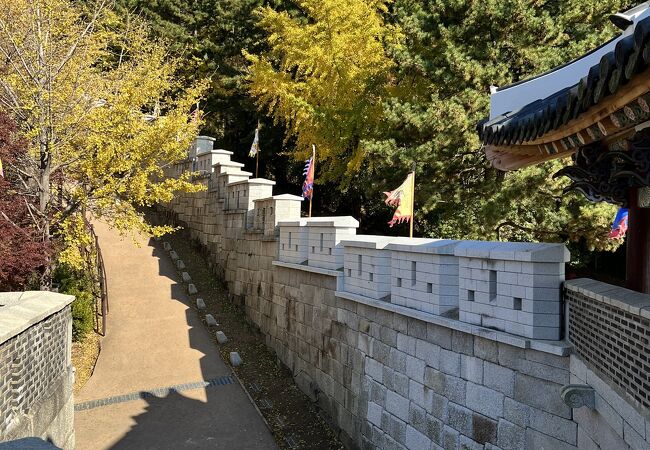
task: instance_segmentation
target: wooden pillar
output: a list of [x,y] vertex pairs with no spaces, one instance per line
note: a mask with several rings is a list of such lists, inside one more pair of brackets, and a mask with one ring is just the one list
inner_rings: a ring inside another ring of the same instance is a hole
[[626,271],[627,287],[636,291],[646,293],[650,293],[650,208],[643,208],[639,207],[638,189],[630,189],[628,225],[626,244],[627,259],[626,264]]

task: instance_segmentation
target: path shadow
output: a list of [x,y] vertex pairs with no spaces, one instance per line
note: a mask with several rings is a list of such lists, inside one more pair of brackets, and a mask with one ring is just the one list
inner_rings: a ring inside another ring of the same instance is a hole
[[[178,392],[172,392],[162,397],[152,396],[144,399],[147,403],[144,412],[133,417],[134,425],[111,449],[248,449],[255,450],[278,449],[272,436],[259,414],[233,376],[232,384],[211,386]],[[208,380],[229,375],[230,371],[221,360],[218,349],[191,303],[192,299],[187,294],[173,263],[162,247],[162,243],[152,240],[148,242],[152,250],[152,256],[158,259],[159,275],[175,281],[171,288],[170,297],[160,301],[176,301],[186,306],[185,319],[188,329],[190,347],[201,352],[203,356],[199,360],[203,380]],[[188,384],[202,380],[187,380]],[[153,386],[150,388],[159,388],[164,386]]]

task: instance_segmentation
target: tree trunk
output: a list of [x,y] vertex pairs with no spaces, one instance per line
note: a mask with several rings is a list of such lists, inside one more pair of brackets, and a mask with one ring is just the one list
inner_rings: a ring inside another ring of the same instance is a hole
[[40,152],[39,195],[39,211],[41,215],[43,238],[44,242],[48,242],[50,238],[50,234],[48,212],[48,205],[50,201],[50,185],[51,165],[50,156],[47,148],[48,146],[46,142],[41,141],[40,145],[41,149]]

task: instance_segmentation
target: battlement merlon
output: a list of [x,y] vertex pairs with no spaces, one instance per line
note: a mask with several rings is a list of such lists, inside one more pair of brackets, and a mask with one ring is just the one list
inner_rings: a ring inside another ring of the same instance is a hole
[[188,153],[188,159],[192,159],[202,153],[212,150],[214,146],[215,138],[208,136],[198,136],[194,142],[190,146]]
[[206,150],[201,152],[197,154],[199,156],[205,154],[219,155],[222,156],[227,157],[229,158],[225,161],[230,161],[230,156],[232,156],[234,152],[223,149],[213,149],[209,150]]
[[222,173],[213,172],[211,180],[211,190],[216,190],[219,199],[227,200],[228,194],[228,185],[235,182],[248,180],[252,175],[252,173],[242,171],[238,168],[235,170],[229,171]]
[[294,219],[299,219],[301,211],[301,204],[304,199],[302,197],[289,194],[283,194],[259,199],[254,199],[255,219],[255,228],[264,231],[265,236],[275,236],[279,222]]
[[232,210],[246,210],[246,216],[245,229],[252,229],[254,226],[255,213],[254,208],[254,200],[268,197],[272,195],[273,186],[275,185],[275,181],[259,178],[253,178],[232,182],[227,184],[227,209]]
[[356,235],[345,239],[340,242],[346,248],[363,248],[379,250],[383,249],[394,241],[399,238],[394,237],[375,235]]
[[389,250],[412,253],[440,254],[441,255],[453,255],[460,241],[444,239],[424,238],[413,238],[399,237],[394,239],[387,247]]
[[343,248],[340,242],[355,235],[359,224],[357,220],[349,216],[327,217],[305,218],[290,221],[284,220],[277,222],[280,229],[280,240],[279,261],[301,264],[327,269],[337,270],[343,267]]
[[223,150],[207,150],[197,155],[197,168],[203,170],[210,172],[214,171],[215,164],[227,164],[231,163],[230,158],[231,152]]
[[479,325],[534,339],[559,340],[562,317],[561,287],[565,277],[565,262],[569,261],[570,255],[564,244],[462,241],[455,250],[455,254],[459,259],[459,317],[461,321]]
[[360,223],[351,216],[340,216],[338,217],[323,217],[306,219],[307,236],[309,253],[308,258],[308,265],[314,267],[332,270],[338,270],[343,268],[343,248],[341,241],[356,235],[356,231]]
[[373,235],[359,235],[346,237],[341,243],[344,253],[343,278],[338,289],[377,300],[390,301],[391,289],[390,279],[391,275],[391,251],[385,251],[386,246],[399,238]]
[[280,245],[278,257],[279,261],[297,264],[306,264],[308,259],[308,230],[306,226],[307,219],[299,219],[295,220],[280,220],[277,225],[280,230]]
[[392,303],[437,315],[445,315],[455,313],[458,307],[459,282],[458,277],[459,270],[458,257],[454,255],[455,248],[459,245],[459,241],[442,239],[416,238],[398,238],[386,247],[391,253],[391,299]]

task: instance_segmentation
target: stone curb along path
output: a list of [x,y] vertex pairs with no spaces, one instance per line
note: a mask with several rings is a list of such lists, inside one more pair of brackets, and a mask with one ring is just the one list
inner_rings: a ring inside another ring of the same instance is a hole
[[[184,282],[188,284],[188,292],[191,294],[198,294],[198,290],[192,282],[192,279],[189,273],[185,271],[186,267],[183,261],[179,257],[177,253],[172,248],[171,244],[168,242],[164,242],[163,247],[168,253],[171,259],[176,262],[177,268]],[[229,361],[232,367],[237,367],[244,363],[238,352],[230,352],[230,356]],[[217,327],[218,323],[212,314],[205,314],[205,321],[208,327]],[[229,340],[222,331],[216,331],[216,338],[219,344],[225,344]],[[199,312],[206,310],[206,304],[202,298],[196,298],[196,305]],[[241,381],[239,381],[242,388],[246,391],[249,398],[254,405],[255,403]],[[268,428],[272,431],[271,427]]]
[[[321,415],[321,406],[301,391],[294,378],[267,343],[257,327],[251,324],[240,302],[235,301],[223,283],[222,274],[206,256],[198,242],[194,241],[190,233],[183,231],[169,236],[170,246],[184,262],[185,270],[190,276],[199,292],[191,299],[203,298],[207,310],[200,310],[197,304],[191,303],[202,319],[203,324],[207,325],[207,314],[211,314],[219,325],[215,327],[205,327],[218,345],[221,359],[230,366],[230,351],[238,352],[243,364],[233,369],[233,373],[268,423],[280,447],[291,450],[296,448],[330,450],[344,450],[339,436],[340,430],[333,428],[326,418]],[[187,289],[184,282],[182,288]]]
[[104,254],[111,305],[111,331],[103,340],[101,353],[93,375],[76,397],[75,414],[76,446],[77,450],[116,449],[174,449],[197,448],[273,450],[278,448],[268,425],[231,369],[223,360],[213,337],[203,322],[202,313],[196,314],[195,298],[187,294],[188,283],[182,283],[182,265],[168,255],[173,252],[170,245],[138,236],[138,246],[130,239],[123,239],[105,224],[97,223],[96,228]]
[[[191,295],[196,295],[199,293],[197,287],[193,284],[191,275],[186,271],[186,267],[184,263],[173,249],[169,242],[163,242],[163,249],[167,251],[171,259],[176,263],[177,271],[180,275],[184,283],[186,283],[188,292]],[[205,323],[210,327],[216,327],[219,325],[213,315],[208,313],[204,315]],[[199,297],[194,300],[199,313],[206,311],[206,305],[204,299]],[[222,342],[222,338],[218,334],[225,336],[222,331],[217,331],[217,339],[220,344],[227,342],[227,339]],[[231,358],[231,365],[236,366],[241,364],[241,358],[239,358],[239,363],[235,365],[232,362],[232,356]]]
[[[173,261],[174,259],[173,255],[177,256],[175,260],[178,271],[181,275],[184,282],[188,283],[188,290],[192,295],[191,289],[196,290],[195,294],[199,293],[197,288],[191,282],[192,279],[188,272],[184,271],[186,267],[184,263],[173,250],[169,242],[165,242],[163,248],[168,251]],[[269,431],[273,434],[273,428],[272,428],[241,380],[233,369],[232,375],[237,381],[242,389],[246,394],[251,404],[253,405]],[[233,367],[237,367],[244,363],[238,352],[230,352],[230,363]],[[219,326],[212,314],[205,314],[205,323],[209,328]],[[200,314],[206,310],[206,305],[203,298],[198,297],[195,301],[196,308]],[[228,342],[228,339],[223,331],[218,330],[215,334],[219,344],[224,344]]]

